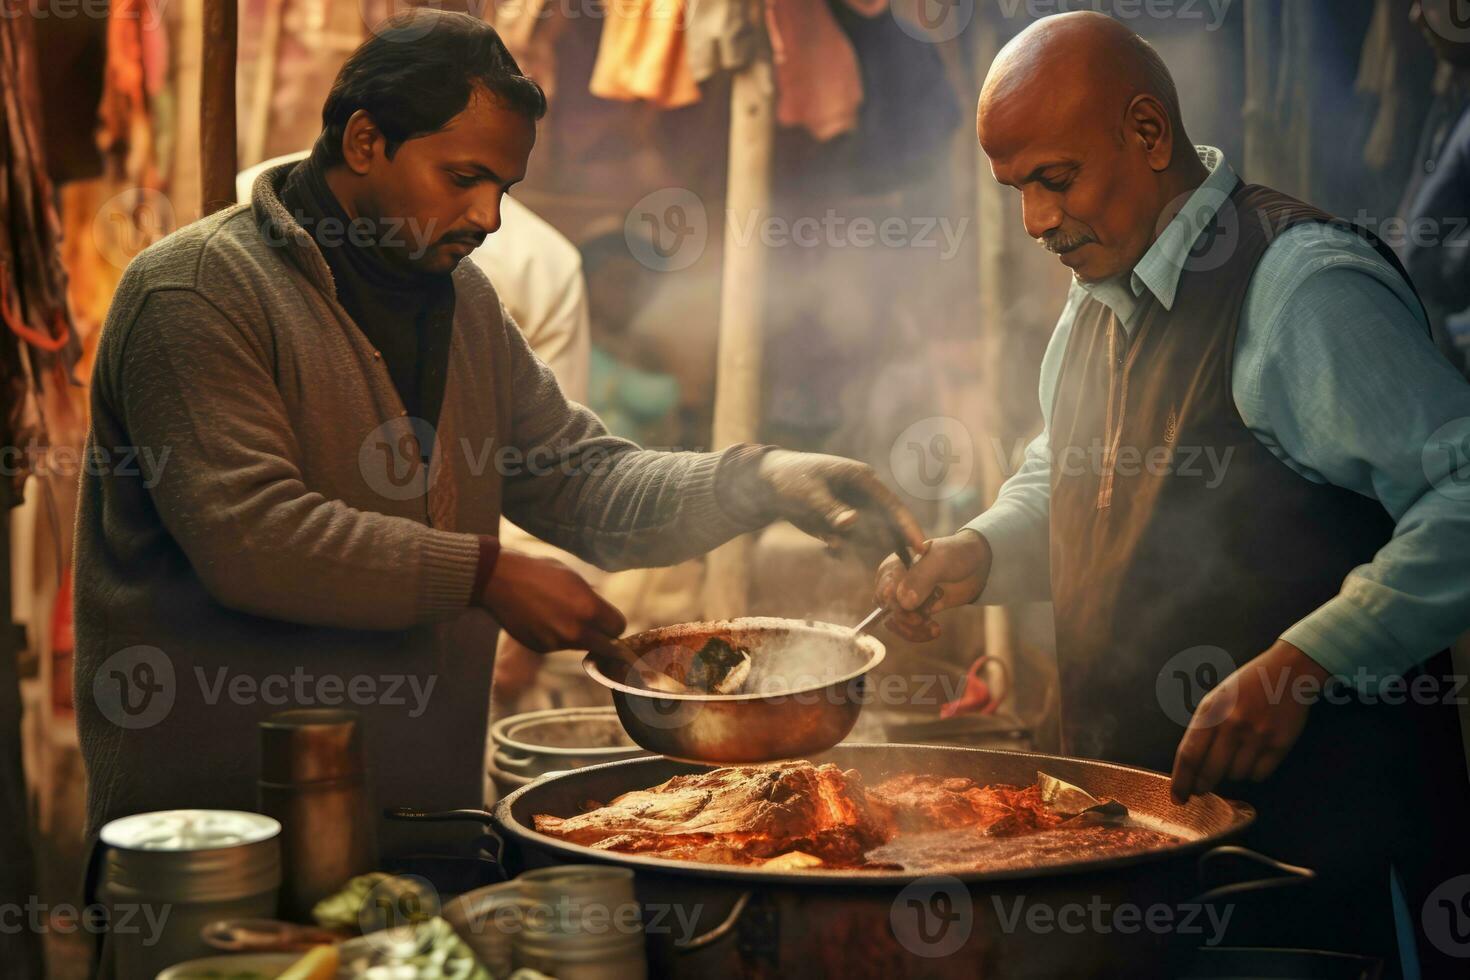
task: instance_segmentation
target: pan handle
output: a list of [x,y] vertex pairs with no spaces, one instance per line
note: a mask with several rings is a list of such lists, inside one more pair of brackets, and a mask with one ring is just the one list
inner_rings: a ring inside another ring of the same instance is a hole
[[674,946],[682,953],[692,952],[715,943],[734,930],[753,896],[753,890],[747,889],[739,895],[725,919],[719,924],[704,934],[682,941],[675,940]]
[[1227,857],[1234,857],[1257,865],[1275,873],[1271,876],[1232,883],[1205,890],[1192,898],[1190,904],[1208,904],[1248,892],[1303,885],[1315,879],[1317,874],[1311,869],[1286,863],[1237,845],[1222,845],[1205,852],[1199,859],[1197,868],[1202,882],[1210,866]]
[[481,825],[483,832],[479,845],[493,851],[493,858],[496,865],[504,869],[505,841],[493,827],[493,815],[488,809],[466,808],[438,811],[427,811],[410,807],[384,808],[383,815],[385,819],[418,822],[475,822]]
[[383,814],[386,819],[425,822],[478,822],[484,824],[488,823],[494,818],[490,811],[476,808],[466,808],[438,811],[429,811],[408,807],[398,807],[396,808],[385,808]]

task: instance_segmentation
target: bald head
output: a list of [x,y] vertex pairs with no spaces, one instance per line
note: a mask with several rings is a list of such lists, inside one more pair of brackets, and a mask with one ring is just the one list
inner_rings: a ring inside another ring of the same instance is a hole
[[1147,96],[1160,103],[1181,145],[1188,149],[1176,85],[1167,67],[1153,46],[1120,22],[1099,12],[1081,11],[1044,18],[1031,25],[1000,50],[987,76],[980,97],[978,121],[983,144],[986,118],[1041,109],[1059,124],[1090,120],[1093,125],[1121,125],[1125,110],[1138,96]]
[[1028,233],[1053,250],[1083,280],[1120,275],[1138,261],[1159,230],[1153,227],[1171,196],[1203,179],[1203,170],[1184,129],[1177,90],[1170,73],[1154,48],[1121,23],[1096,12],[1077,12],[1045,18],[1031,25],[1002,49],[991,66],[978,101],[977,134],[997,179],[1022,191]]

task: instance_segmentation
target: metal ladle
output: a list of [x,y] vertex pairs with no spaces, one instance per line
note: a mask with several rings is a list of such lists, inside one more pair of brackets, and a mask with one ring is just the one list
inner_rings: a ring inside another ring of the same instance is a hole
[[[853,635],[859,635],[883,620],[890,611],[879,605],[852,628]],[[895,540],[895,552],[906,569],[912,569],[913,560],[901,531],[895,525],[892,529]],[[944,593],[941,587],[936,587],[916,611],[926,614]]]

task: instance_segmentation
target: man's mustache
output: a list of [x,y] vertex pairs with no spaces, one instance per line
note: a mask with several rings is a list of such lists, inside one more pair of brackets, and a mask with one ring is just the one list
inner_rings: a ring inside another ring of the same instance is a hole
[[1054,254],[1060,255],[1068,253],[1088,244],[1096,243],[1096,238],[1087,234],[1074,234],[1059,232],[1051,232],[1036,239],[1037,243]]
[[460,233],[456,234],[448,234],[440,238],[438,244],[446,245],[453,244],[467,244],[478,248],[488,236],[476,233]]

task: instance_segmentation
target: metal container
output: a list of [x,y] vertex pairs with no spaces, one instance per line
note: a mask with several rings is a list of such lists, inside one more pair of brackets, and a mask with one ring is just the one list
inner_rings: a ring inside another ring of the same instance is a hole
[[442,913],[494,977],[508,975],[516,968],[527,967],[563,980],[641,980],[648,974],[641,914],[635,898],[632,871],[601,865],[568,865],[531,871],[513,880],[467,893],[447,905]]
[[646,755],[646,751],[635,744],[624,729],[613,706],[550,709],[514,715],[497,721],[490,729],[493,750],[488,769],[499,795],[503,796],[547,773]]
[[611,690],[620,721],[636,743],[652,752],[674,759],[713,764],[744,764],[803,757],[829,748],[849,735],[866,700],[864,676],[884,659],[885,648],[877,639],[834,624],[760,617],[750,617],[718,622],[685,624],[646,631],[624,639],[649,668],[682,678],[689,661],[708,639],[716,637],[750,652],[751,672],[743,693],[734,695],[664,694],[627,683],[628,666],[587,655],[583,663],[588,674]]
[[279,821],[285,872],[281,896],[281,915],[296,921],[310,921],[311,908],[321,899],[339,890],[350,878],[374,870],[376,863],[375,821],[370,812],[363,755],[361,720],[356,712],[330,709],[301,709],[275,713],[260,724],[261,764],[258,787],[259,809]]
[[280,823],[265,815],[238,811],[176,810],[133,815],[109,822],[99,835],[107,850],[102,895],[109,912],[109,929],[103,955],[118,980],[152,980],[166,967],[214,952],[200,935],[206,923],[228,918],[274,918],[281,879]]
[[[664,759],[631,760],[545,777],[504,799],[495,807],[495,824],[506,839],[506,861],[512,870],[598,861],[634,871],[637,894],[646,911],[677,909],[695,918],[693,934],[681,935],[646,921],[651,972],[670,977],[830,975],[943,977],[1009,980],[1178,976],[1205,936],[1191,932],[1093,927],[1090,908],[1146,909],[1232,901],[1242,891],[1300,883],[1312,874],[1230,845],[1254,820],[1253,808],[1213,795],[1198,796],[1182,806],[1172,802],[1167,775],[1095,761],[1028,753],[916,745],[845,744],[811,760],[858,770],[869,783],[901,771],[968,777],[982,783],[1030,784],[1039,769],[1102,797],[1120,800],[1142,822],[1180,837],[1180,842],[1142,853],[1024,869],[919,874],[898,870],[767,870],[618,853],[577,845],[535,831],[535,814],[573,815],[589,800],[608,801],[625,792],[651,787],[699,767]],[[1268,875],[1214,890],[1203,883],[1204,869],[1226,859],[1268,869]],[[1040,908],[1064,925],[1041,932],[1029,926],[1031,909]],[[1067,915],[1080,909],[1081,927]]]
[[641,917],[634,895],[633,874],[626,869],[591,865],[556,867],[527,872],[519,878],[520,924],[512,945],[514,967],[532,969],[563,980],[642,980],[648,974]]

